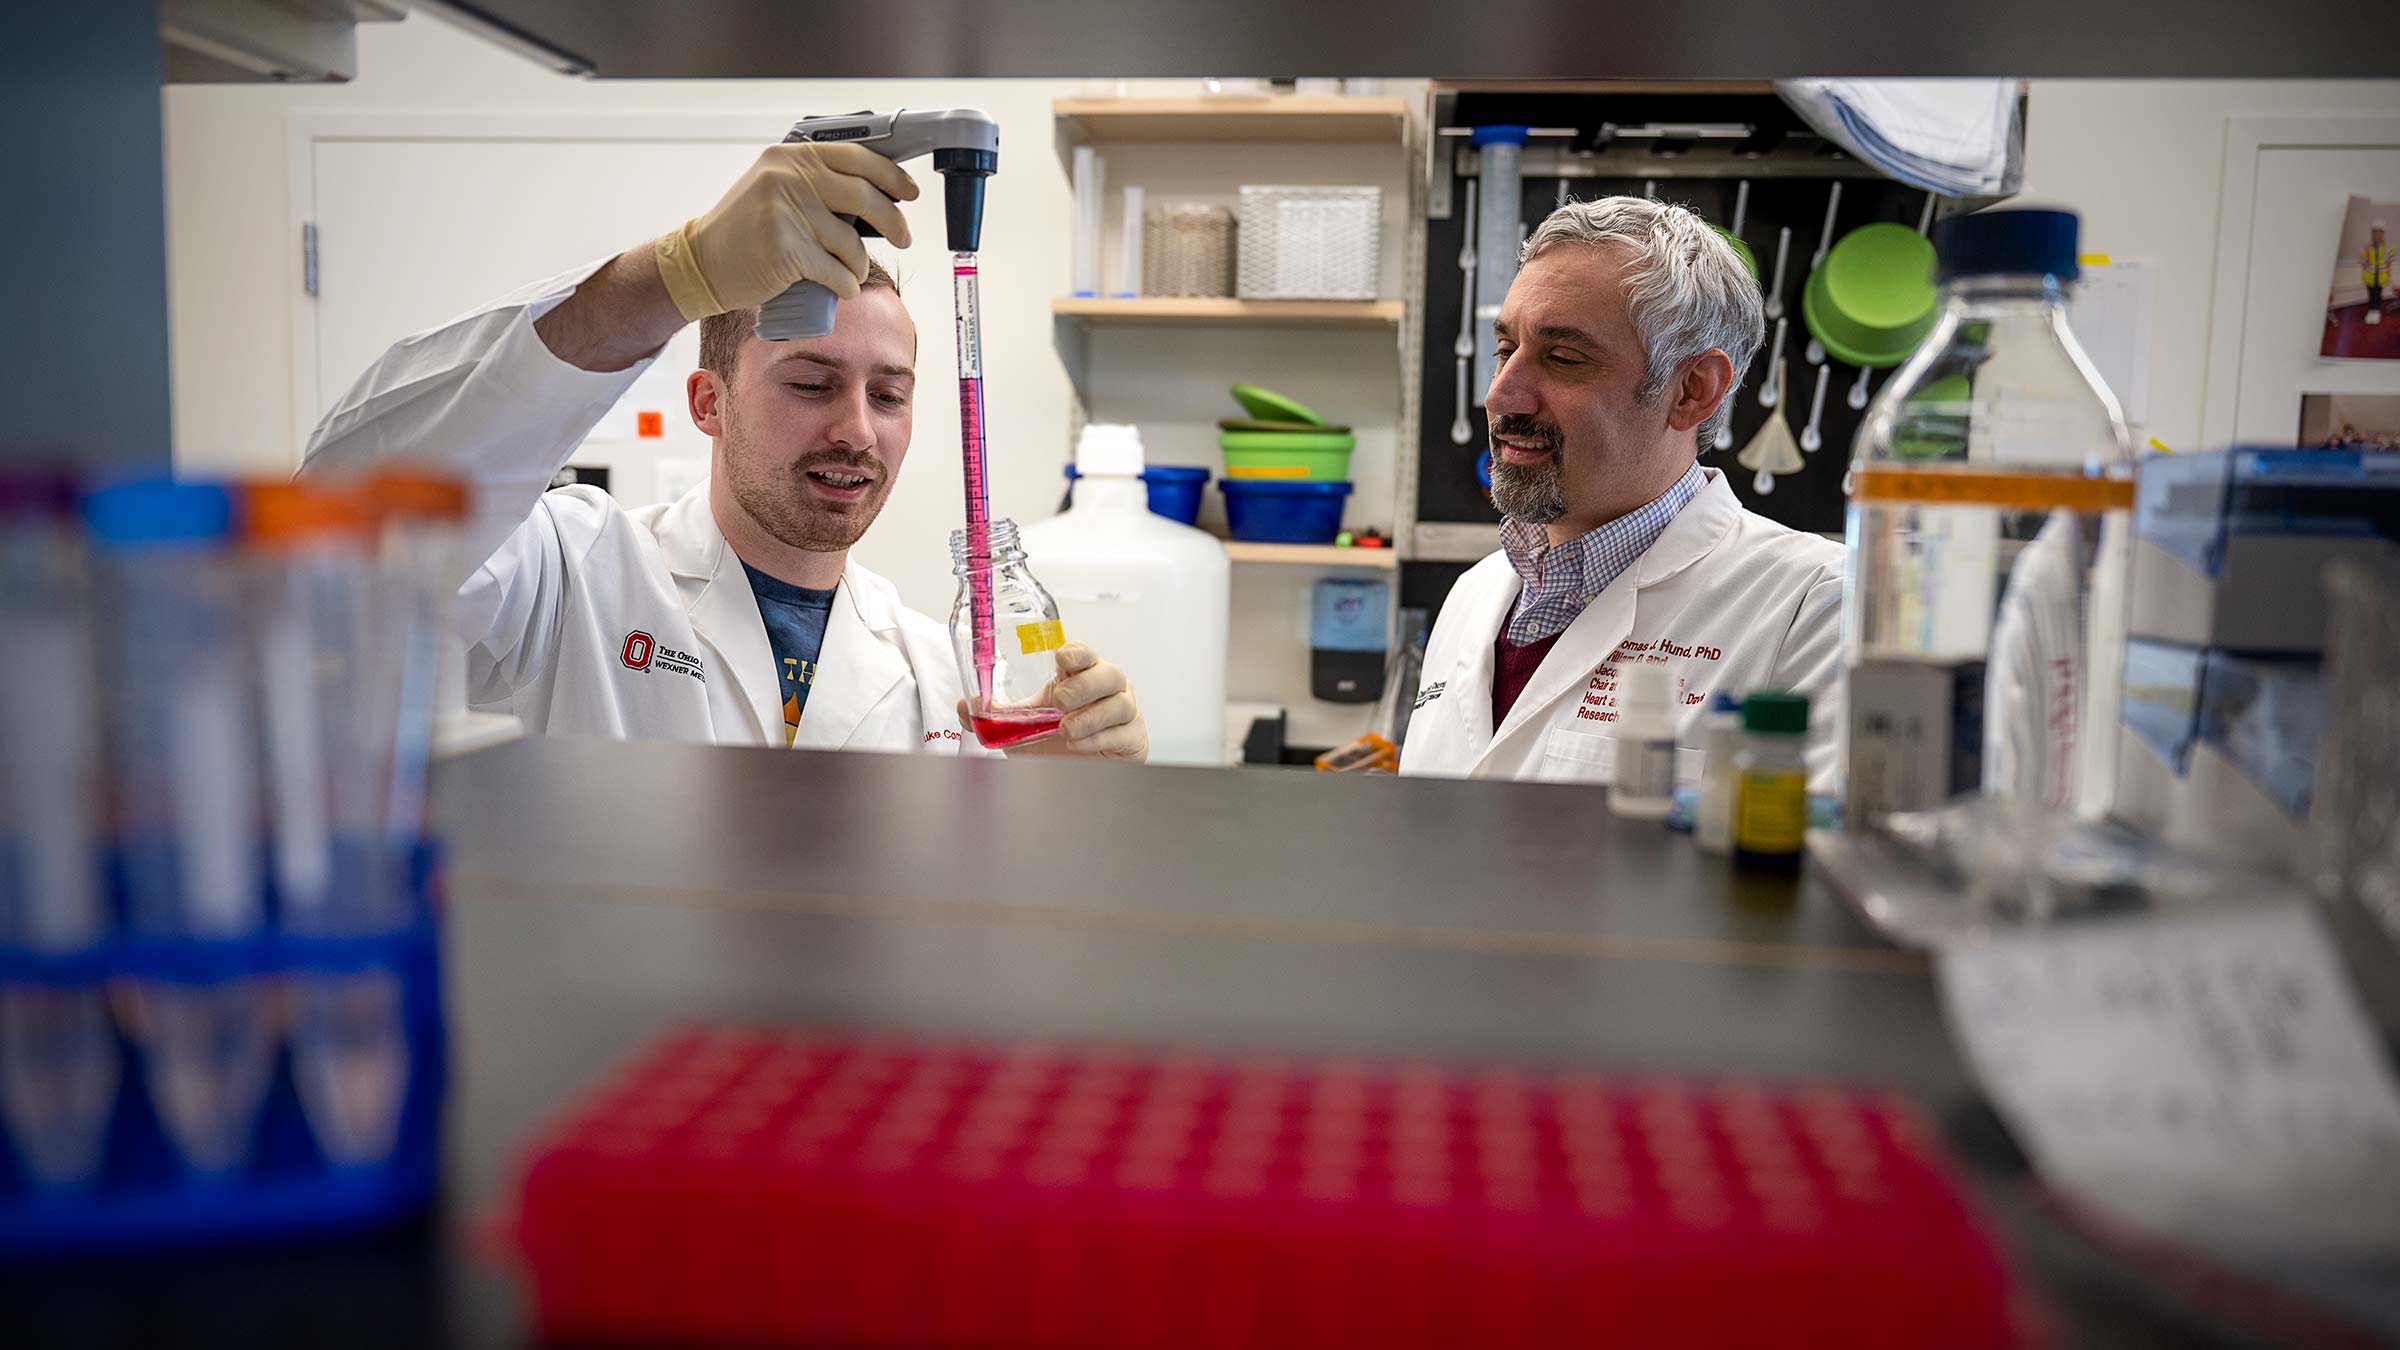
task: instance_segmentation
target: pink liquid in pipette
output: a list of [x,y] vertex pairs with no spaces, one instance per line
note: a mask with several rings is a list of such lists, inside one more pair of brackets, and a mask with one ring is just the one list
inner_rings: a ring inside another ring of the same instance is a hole
[[1060,709],[999,709],[987,714],[972,716],[970,720],[980,742],[989,749],[1004,749],[1044,739],[1057,731],[1065,714]]
[[995,651],[982,374],[980,367],[980,334],[977,260],[973,254],[954,254],[954,291],[956,312],[968,570],[973,655],[981,706],[992,703]]

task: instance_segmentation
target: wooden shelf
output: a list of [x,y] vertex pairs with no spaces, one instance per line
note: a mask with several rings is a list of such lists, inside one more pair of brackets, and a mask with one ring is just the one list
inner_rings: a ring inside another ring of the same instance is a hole
[[1061,98],[1053,101],[1054,117],[1068,142],[1307,142],[1402,143],[1406,129],[1409,101],[1395,96],[1284,95],[1171,98]]
[[1235,563],[1286,564],[1394,570],[1399,562],[1396,550],[1390,547],[1374,548],[1342,547],[1330,545],[1259,543],[1227,540],[1224,545],[1229,560]]
[[1398,300],[1349,301],[1265,300],[1181,297],[1131,298],[1096,298],[1062,297],[1052,301],[1055,317],[1105,322],[1142,323],[1208,323],[1230,325],[1257,324],[1326,327],[1377,327],[1397,325],[1405,318],[1405,302]]

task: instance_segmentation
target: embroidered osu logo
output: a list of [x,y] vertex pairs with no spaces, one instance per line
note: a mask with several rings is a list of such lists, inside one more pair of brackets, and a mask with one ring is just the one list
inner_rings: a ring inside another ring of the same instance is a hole
[[629,633],[625,640],[621,653],[621,661],[627,668],[639,671],[648,669],[652,660],[654,645],[653,638],[648,633],[637,630]]

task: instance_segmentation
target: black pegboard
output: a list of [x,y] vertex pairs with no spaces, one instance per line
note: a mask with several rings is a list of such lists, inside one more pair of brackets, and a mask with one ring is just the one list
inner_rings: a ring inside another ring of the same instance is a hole
[[[1750,122],[1776,161],[1775,176],[1752,177],[1742,236],[1759,263],[1762,289],[1771,283],[1779,229],[1789,226],[1793,233],[1782,292],[1787,315],[1785,415],[1796,437],[1806,422],[1816,374],[1803,357],[1809,339],[1798,310],[1832,182],[1843,184],[1834,237],[1873,221],[1919,224],[1928,193],[1887,179],[1862,175],[1839,155],[1805,149],[1797,118],[1770,95],[1462,95],[1449,120],[1459,124],[1511,122],[1596,129],[1602,122]],[[1475,461],[1487,444],[1483,410],[1469,407],[1473,436],[1463,448],[1450,439],[1456,364],[1450,341],[1458,331],[1461,282],[1457,259],[1464,232],[1464,176],[1452,181],[1450,217],[1428,222],[1418,519],[1430,522],[1491,522],[1499,519],[1474,474]],[[1754,493],[1751,473],[1733,460],[1771,414],[1756,401],[1772,354],[1762,349],[1735,395],[1732,448],[1720,453],[1702,446],[1702,463],[1725,471],[1746,506],[1793,528],[1839,534],[1846,509],[1841,483],[1861,416],[1844,401],[1858,370],[1834,363],[1820,429],[1824,443],[1799,474],[1776,478],[1771,494]],[[1648,176],[1659,198],[1692,208],[1715,224],[1730,224],[1740,178],[1679,176],[1690,160],[1661,156]],[[1529,226],[1553,210],[1561,180],[1527,171],[1520,207]],[[1578,199],[1644,192],[1645,176],[1567,178],[1567,189]],[[1869,392],[1881,389],[1891,370],[1871,374]],[[1822,177],[1809,173],[1810,163],[1824,165]]]

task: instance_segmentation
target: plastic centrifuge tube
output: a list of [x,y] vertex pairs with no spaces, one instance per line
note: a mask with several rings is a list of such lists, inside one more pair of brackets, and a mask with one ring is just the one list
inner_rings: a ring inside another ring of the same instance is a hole
[[[75,490],[64,476],[0,475],[0,628],[11,635],[12,656],[0,664],[0,946],[39,956],[74,956],[103,941],[109,921],[97,826],[98,732],[87,576],[73,523]],[[106,1128],[119,1083],[118,1052],[104,989],[97,983],[0,985],[0,1116],[27,1175],[44,1187],[73,1187],[90,1183],[101,1167]]]
[[[258,936],[265,921],[250,649],[232,548],[232,497],[221,486],[144,480],[95,491],[83,502],[99,589],[108,756],[126,888],[128,926],[139,939],[237,941]],[[271,987],[255,977],[144,981],[136,986],[134,1026],[151,1098],[168,1135],[189,1168],[200,1173],[228,1173],[246,1161],[275,1058],[275,1018]]]
[[412,853],[426,829],[426,782],[436,713],[441,647],[448,603],[463,578],[459,574],[465,554],[461,534],[467,510],[466,488],[458,479],[437,471],[397,468],[376,473],[368,488],[382,521],[379,580],[387,602],[384,643],[396,672],[396,709],[381,815],[385,835],[396,850]]
[[995,655],[991,572],[992,566],[985,435],[986,424],[980,356],[980,326],[977,254],[970,252],[954,253],[954,299],[965,502],[965,556],[962,576],[969,598],[978,713],[992,705]]
[[[375,548],[376,515],[361,490],[306,480],[252,485],[242,495],[242,536],[253,577],[272,853],[284,929],[302,935],[352,935],[391,931],[405,922],[405,855],[387,835],[383,812],[400,703],[400,667],[389,641],[393,628]],[[386,968],[332,973],[303,968],[291,975],[293,1069],[301,1103],[324,1154],[338,1164],[381,1161],[395,1141],[409,1063],[398,978]]]

